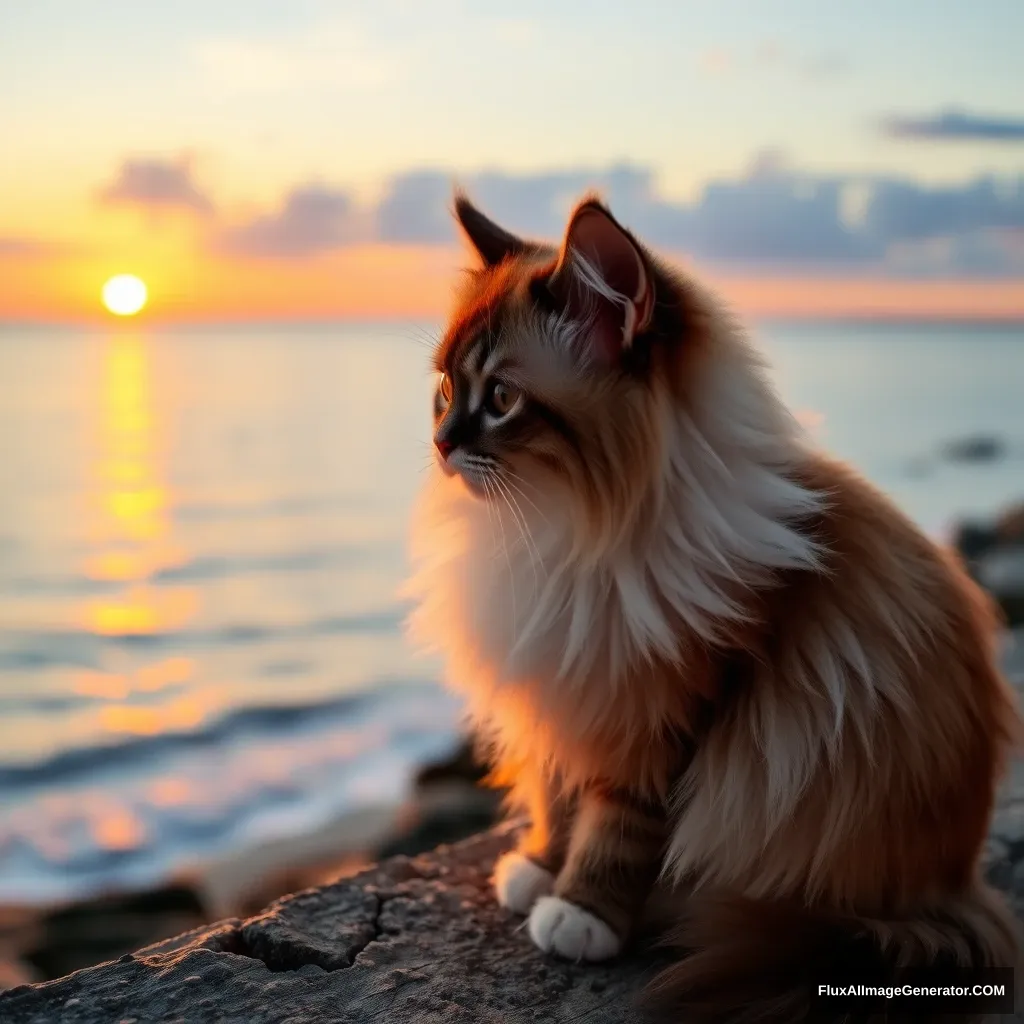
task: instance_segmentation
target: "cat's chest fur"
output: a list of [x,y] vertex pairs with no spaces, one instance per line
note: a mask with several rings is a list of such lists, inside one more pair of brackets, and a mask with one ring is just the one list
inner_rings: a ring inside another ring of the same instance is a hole
[[707,668],[670,621],[672,607],[658,587],[658,578],[643,561],[579,559],[574,551],[572,533],[538,509],[532,517],[508,511],[505,518],[484,504],[457,497],[443,508],[449,528],[444,544],[435,541],[432,562],[423,562],[414,586],[419,603],[413,618],[414,631],[423,639],[432,639],[446,658],[449,684],[466,694],[473,719],[507,758],[552,764],[564,775],[611,775],[624,784],[665,775],[672,751],[658,748],[669,745],[673,729],[687,722]]

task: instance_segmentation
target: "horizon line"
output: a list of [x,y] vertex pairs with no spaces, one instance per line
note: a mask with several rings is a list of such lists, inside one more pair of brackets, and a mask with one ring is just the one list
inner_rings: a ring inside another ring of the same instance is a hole
[[[23,328],[61,328],[83,330],[101,329],[128,330],[150,329],[169,331],[186,329],[354,326],[364,325],[441,323],[446,318],[442,315],[382,315],[289,316],[258,318],[237,317],[213,319],[169,319],[149,320],[144,317],[119,319],[95,317],[81,318],[0,318],[0,329]],[[1001,327],[1024,326],[1024,313],[1018,314],[985,316],[930,313],[867,312],[862,314],[816,312],[812,313],[768,313],[761,315],[749,313],[742,317],[743,321],[753,323],[791,324],[886,325],[912,324],[917,325],[984,326]]]

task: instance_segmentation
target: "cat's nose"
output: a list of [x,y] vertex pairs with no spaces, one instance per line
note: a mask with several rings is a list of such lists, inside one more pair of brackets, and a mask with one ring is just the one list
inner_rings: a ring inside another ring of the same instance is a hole
[[443,438],[435,439],[435,445],[442,458],[446,461],[456,446],[449,441]]

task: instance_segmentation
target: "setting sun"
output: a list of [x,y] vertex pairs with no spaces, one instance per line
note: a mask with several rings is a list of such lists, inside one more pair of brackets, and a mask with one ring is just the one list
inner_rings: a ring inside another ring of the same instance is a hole
[[141,279],[133,275],[123,274],[110,278],[103,287],[102,296],[104,306],[112,313],[119,316],[130,316],[139,312],[144,306],[147,300],[147,287]]

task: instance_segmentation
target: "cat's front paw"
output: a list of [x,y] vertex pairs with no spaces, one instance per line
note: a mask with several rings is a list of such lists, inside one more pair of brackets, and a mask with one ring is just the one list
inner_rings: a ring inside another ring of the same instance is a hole
[[553,875],[526,856],[516,851],[512,851],[502,856],[496,864],[493,882],[496,895],[499,904],[518,914],[527,914],[539,897],[551,892],[554,881]]
[[601,961],[617,956],[623,943],[610,927],[594,915],[570,902],[554,896],[546,896],[538,899],[529,917],[529,933],[535,944],[544,952],[553,953],[573,961]]

